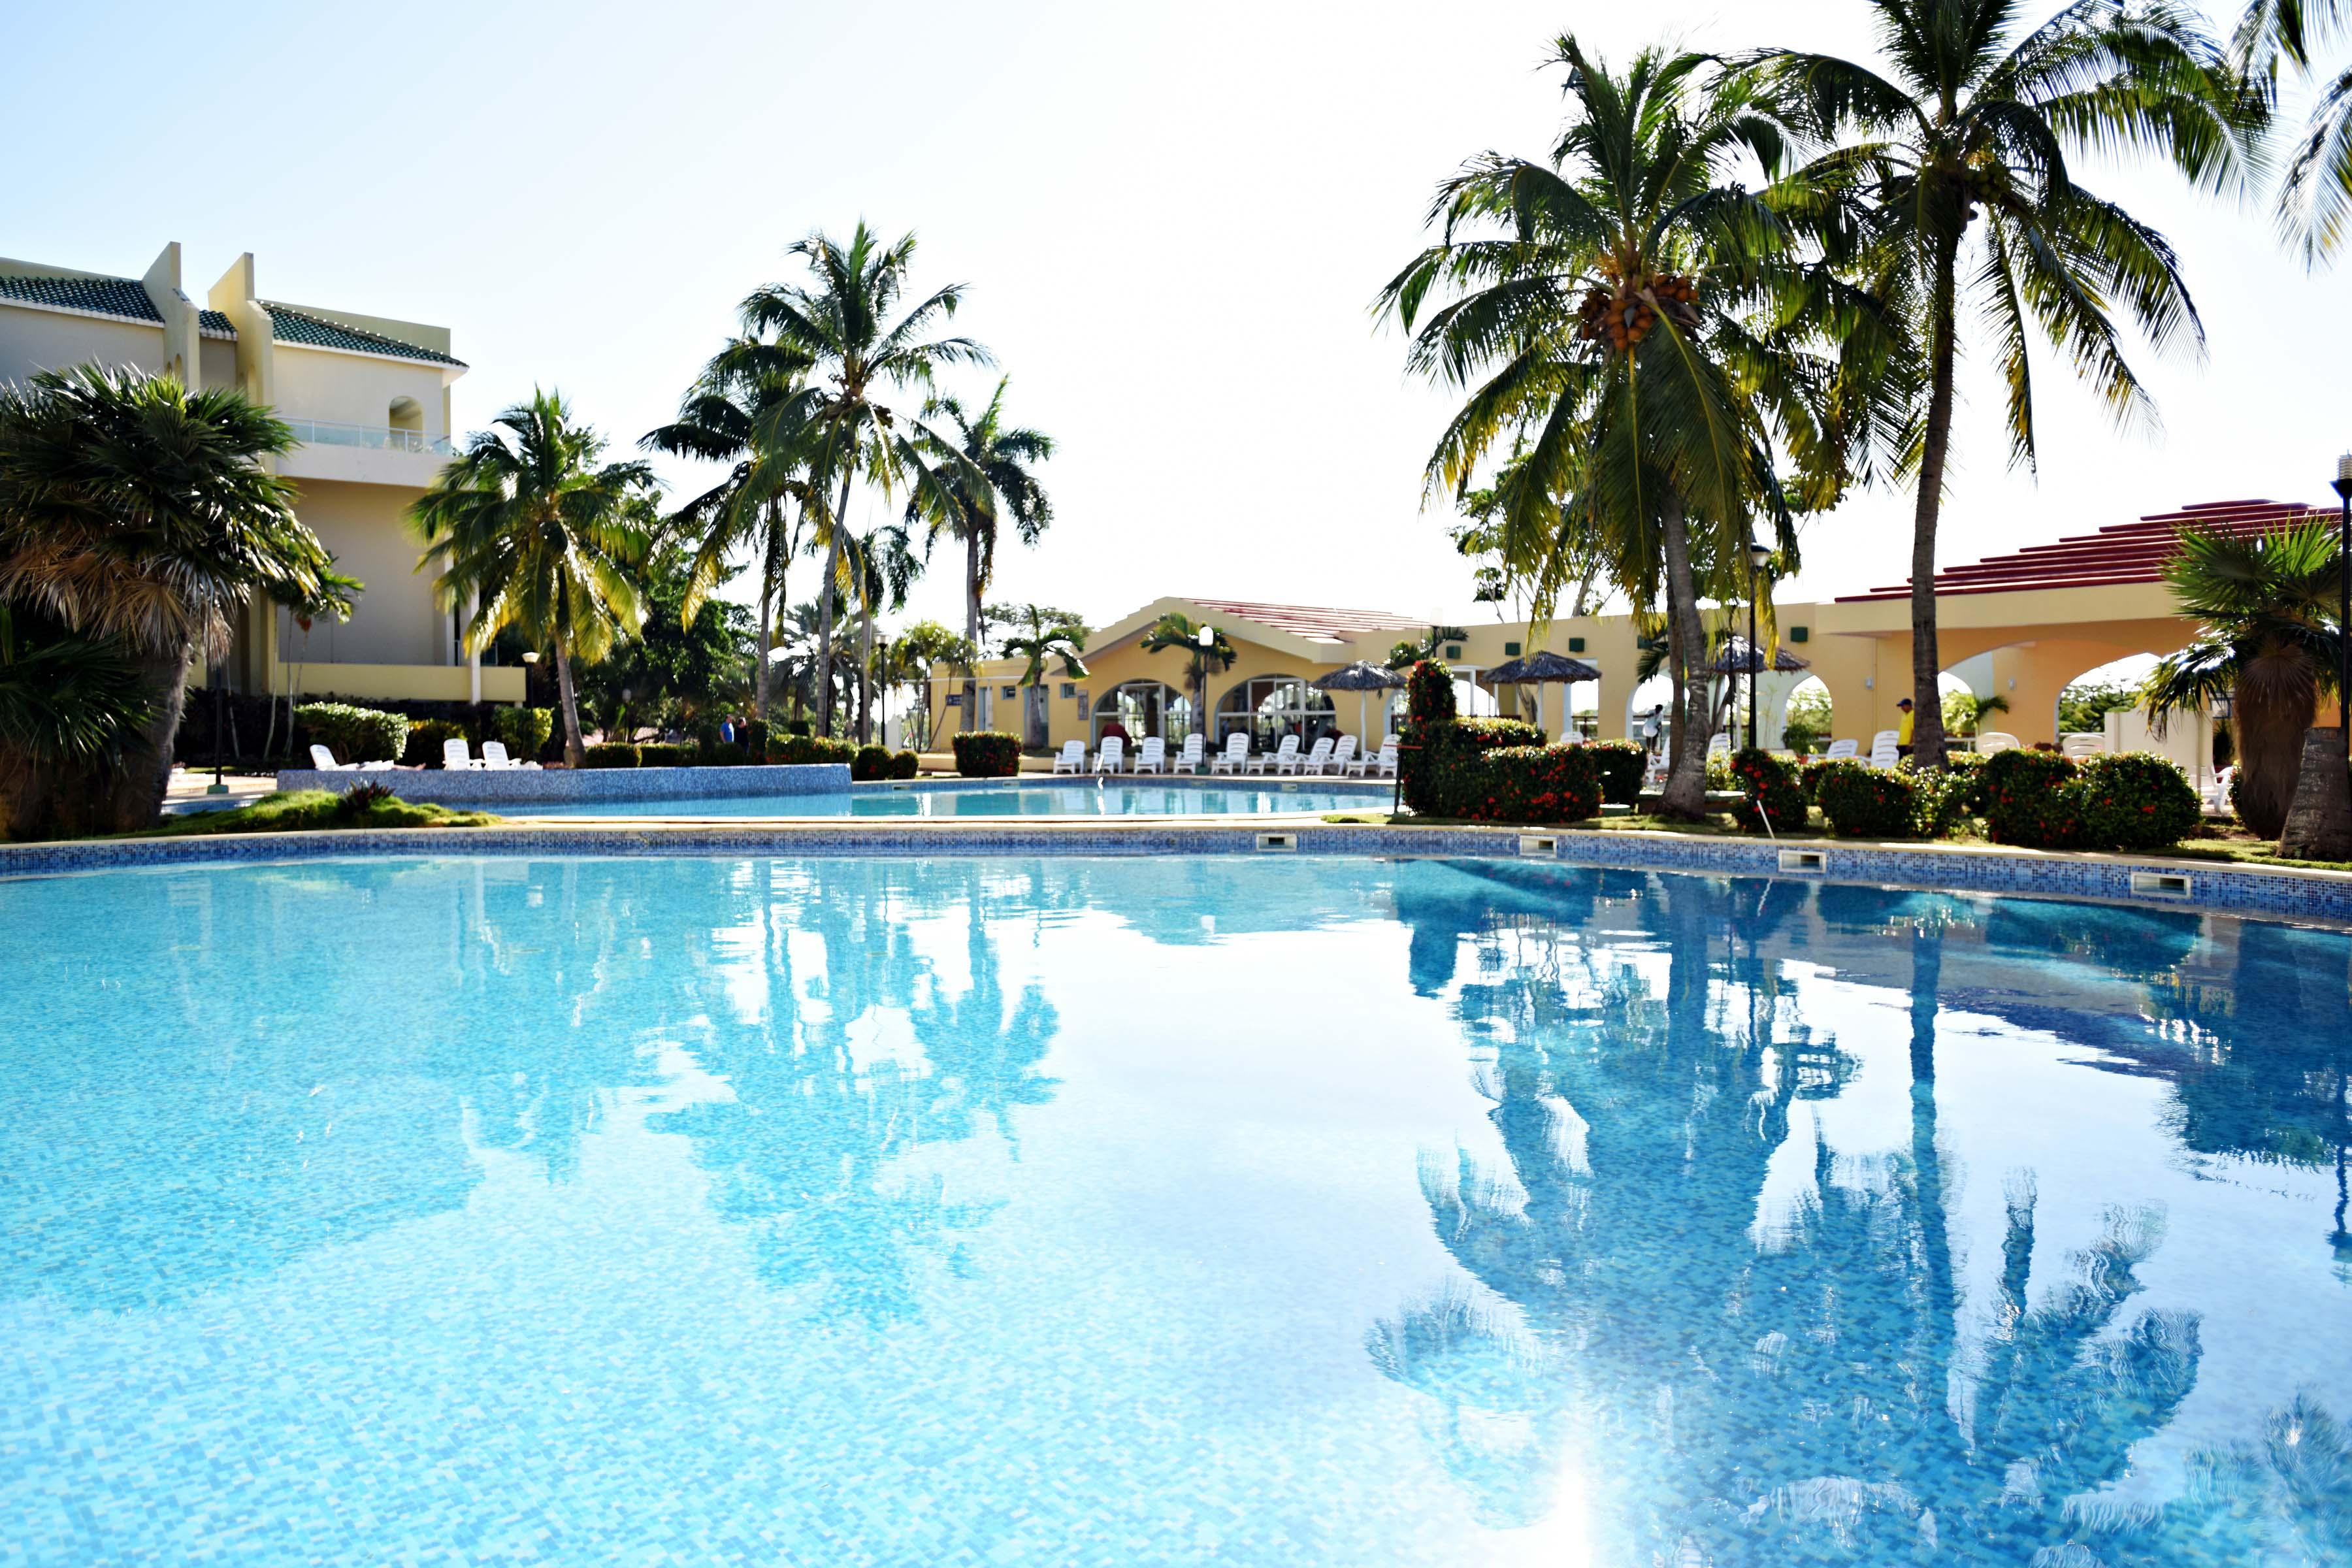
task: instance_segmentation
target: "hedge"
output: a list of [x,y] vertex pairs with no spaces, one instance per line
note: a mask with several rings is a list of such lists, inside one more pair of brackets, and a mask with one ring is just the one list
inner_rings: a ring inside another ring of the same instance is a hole
[[1004,777],[1017,774],[1021,752],[1020,737],[1003,731],[976,731],[953,735],[951,741],[958,773],[966,777]]
[[1418,814],[1458,816],[1462,805],[1488,794],[1483,776],[1474,784],[1462,771],[1475,766],[1479,754],[1495,749],[1536,749],[1543,744],[1543,731],[1522,721],[1499,719],[1449,719],[1435,721],[1408,721],[1401,757],[1402,793],[1404,803]]
[[771,735],[763,753],[755,752],[753,755],[763,755],[767,763],[789,765],[805,765],[820,763],[854,763],[857,748],[853,742],[800,734]]
[[730,742],[713,742],[701,747],[698,759],[700,765],[710,766],[740,766],[748,763],[748,756],[740,743]]
[[1447,773],[1450,786],[1458,792],[1436,814],[1471,820],[1534,825],[1580,822],[1600,816],[1603,792],[1597,768],[1582,745],[1509,746],[1475,752]]
[[887,776],[895,780],[913,780],[919,775],[920,763],[919,753],[910,749],[905,749],[891,754]]
[[645,767],[694,765],[698,760],[698,748],[686,744],[662,743],[644,743],[639,745],[640,765]]
[[1598,770],[1606,803],[1631,805],[1637,802],[1647,764],[1647,750],[1638,742],[1627,739],[1591,742],[1583,748],[1592,758]]
[[2167,847],[2195,832],[2201,816],[2201,802],[2181,770],[2167,759],[2146,753],[2091,756],[2079,763],[2058,753],[2021,750],[1998,753],[1982,769],[1988,833],[1998,842],[2039,848],[2150,849]]
[[411,721],[407,715],[335,703],[313,703],[297,708],[295,717],[310,733],[312,740],[330,748],[338,762],[394,762],[404,756]]
[[588,769],[637,768],[642,763],[640,747],[625,742],[605,742],[588,746],[584,750],[583,766]]
[[1824,818],[1838,837],[1893,839],[1910,837],[1915,833],[1918,799],[1914,775],[1901,770],[1878,770],[1854,760],[1842,759],[1822,769],[1817,776],[1817,795]]
[[857,748],[851,761],[851,777],[854,782],[878,782],[887,777],[891,763],[891,755],[887,749],[879,745],[868,744]]
[[1808,802],[1794,768],[1786,760],[1760,749],[1743,749],[1729,759],[1729,775],[1735,787],[1745,792],[1748,796],[1736,814],[1740,823],[1752,829],[1763,827],[1768,821],[1773,833],[1804,829],[1809,824]]
[[444,760],[446,742],[451,739],[468,740],[465,726],[454,721],[434,719],[411,720],[402,758],[404,763],[415,766],[439,765]]
[[496,736],[507,748],[515,761],[543,760],[553,731],[554,713],[551,709],[509,705],[494,709],[490,721]]
[[1442,723],[1454,721],[1457,716],[1451,668],[1436,659],[1416,661],[1407,677],[1408,720],[1415,723]]

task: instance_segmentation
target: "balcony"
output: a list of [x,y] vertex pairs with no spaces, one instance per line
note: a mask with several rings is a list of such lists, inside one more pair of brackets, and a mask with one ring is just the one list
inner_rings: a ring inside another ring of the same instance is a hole
[[389,426],[372,426],[299,418],[286,419],[297,440],[308,446],[339,447],[431,455],[446,458],[454,456],[454,447],[446,437],[430,437],[418,431]]

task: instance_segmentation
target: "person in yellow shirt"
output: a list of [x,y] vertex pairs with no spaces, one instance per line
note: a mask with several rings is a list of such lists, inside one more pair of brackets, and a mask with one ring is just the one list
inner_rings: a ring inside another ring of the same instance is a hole
[[1907,698],[1898,701],[1897,752],[1899,757],[1909,757],[1913,752],[1914,705],[1913,700]]

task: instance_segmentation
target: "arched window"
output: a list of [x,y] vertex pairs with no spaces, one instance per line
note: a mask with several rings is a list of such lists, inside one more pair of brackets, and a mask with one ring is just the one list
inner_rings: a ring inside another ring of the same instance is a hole
[[1251,679],[1231,687],[1217,701],[1215,745],[1223,746],[1229,735],[1245,728],[1251,731],[1255,750],[1275,749],[1285,734],[1297,734],[1304,746],[1323,736],[1338,734],[1334,705],[1329,695],[1314,689],[1298,677],[1269,676]]
[[1095,700],[1091,723],[1092,742],[1097,748],[1109,724],[1118,723],[1131,742],[1157,735],[1172,747],[1181,746],[1192,729],[1192,705],[1189,698],[1160,681],[1146,679],[1127,682],[1107,691]]

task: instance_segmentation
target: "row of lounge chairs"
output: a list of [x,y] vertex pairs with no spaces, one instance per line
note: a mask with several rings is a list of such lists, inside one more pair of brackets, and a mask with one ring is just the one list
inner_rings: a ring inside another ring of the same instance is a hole
[[[455,771],[510,771],[540,768],[538,762],[519,762],[511,759],[502,742],[485,742],[480,758],[471,756],[466,740],[454,737],[445,741],[443,768]],[[310,748],[314,768],[321,772],[377,771],[389,770],[395,764],[390,761],[338,763],[329,747],[314,742]]]
[[[1177,756],[1169,758],[1162,737],[1143,739],[1132,760],[1132,773],[1163,774],[1171,771],[1198,772],[1205,761],[1211,774],[1285,774],[1370,777],[1394,777],[1400,743],[1391,736],[1375,754],[1358,755],[1356,736],[1323,737],[1303,752],[1297,735],[1285,735],[1274,753],[1252,753],[1250,734],[1244,731],[1231,734],[1223,752],[1207,754],[1203,736],[1189,735]],[[1055,760],[1055,773],[1119,773],[1130,770],[1124,739],[1111,735],[1090,760],[1082,741],[1068,741]]]

